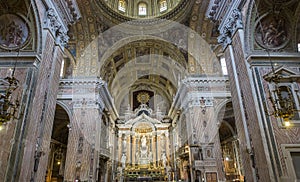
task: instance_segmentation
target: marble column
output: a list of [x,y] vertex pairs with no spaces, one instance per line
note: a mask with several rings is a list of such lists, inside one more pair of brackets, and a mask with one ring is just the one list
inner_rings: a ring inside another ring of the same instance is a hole
[[158,166],[158,159],[159,161],[158,152],[158,141],[157,137],[158,139],[157,134],[156,132],[154,137],[155,139],[154,138],[155,142],[155,150],[156,148],[155,153],[155,162],[157,168]]
[[130,141],[131,143],[130,139],[130,135],[127,134],[125,139],[126,141],[126,163],[129,163],[130,161],[130,157],[131,153],[129,152],[131,152]]
[[169,163],[170,155],[170,150],[169,145],[170,147],[169,133],[167,133],[169,132],[165,133],[165,142],[166,146],[165,144],[166,151],[166,155]]
[[131,134],[132,140],[131,148],[132,158],[131,163],[133,167],[136,162],[135,153],[136,155],[136,136],[133,134]]
[[[139,153],[139,146],[140,148],[139,143],[140,137],[138,134],[136,137],[136,145],[135,156],[138,151]],[[136,163],[137,165],[139,161],[136,161]]]
[[122,136],[120,133],[118,141],[119,150],[118,153],[118,161],[119,163],[121,161],[122,151],[123,153],[122,149],[123,151],[122,140]]
[[161,159],[161,141],[160,136],[157,135],[156,140],[157,138],[157,149],[156,147],[157,151],[157,166],[161,165],[160,164],[159,162]]

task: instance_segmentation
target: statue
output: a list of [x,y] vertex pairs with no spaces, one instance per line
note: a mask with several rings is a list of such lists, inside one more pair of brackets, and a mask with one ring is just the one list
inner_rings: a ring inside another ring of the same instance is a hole
[[167,158],[166,160],[166,154],[164,152],[162,155],[162,163],[164,168],[166,168],[166,162]]
[[142,148],[146,147],[146,141],[147,143],[145,135],[141,138],[141,142]]
[[125,138],[122,142],[123,144],[122,143],[123,147],[123,151],[125,151],[127,147],[127,143]]
[[125,168],[126,164],[126,155],[123,153],[121,158],[122,168]]

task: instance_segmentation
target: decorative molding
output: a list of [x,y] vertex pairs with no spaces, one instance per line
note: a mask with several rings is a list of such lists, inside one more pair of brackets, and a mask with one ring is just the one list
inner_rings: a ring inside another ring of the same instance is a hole
[[172,118],[176,117],[178,110],[183,110],[192,107],[213,107],[215,98],[224,98],[231,97],[229,89],[229,83],[227,77],[189,77],[184,79],[180,85],[180,87],[177,92],[175,97],[174,97],[172,106],[168,115]]
[[219,12],[219,10],[222,4],[224,4],[225,1],[220,2],[222,1],[220,0],[212,0],[214,1],[210,1],[210,3],[206,13],[206,15],[209,19],[214,20],[216,19],[217,12]]
[[221,43],[224,49],[228,45],[232,43],[232,37],[237,30],[241,28],[243,28],[242,17],[240,10],[244,5],[246,1],[238,0],[233,1],[219,0],[210,1],[210,2],[209,6],[206,12],[206,16],[213,21],[217,22],[221,22],[218,28],[220,35],[218,38],[218,43]]
[[67,27],[64,27],[62,23],[62,22],[57,14],[57,13],[53,8],[49,8],[46,12],[46,18],[44,22],[45,28],[49,29],[55,39],[56,44],[57,44],[63,47],[66,45],[69,39],[69,38],[67,35],[67,31],[68,31]]
[[233,9],[228,15],[225,20],[226,20],[225,23],[221,24],[222,26],[219,27],[219,31],[221,35],[218,38],[218,43],[221,43],[223,47],[224,48],[225,48],[230,44],[232,43],[232,37],[238,29],[242,29],[243,28],[242,17],[241,13],[239,9]]
[[59,96],[58,96],[60,100],[65,99],[72,99],[75,108],[79,108],[83,107],[88,108],[99,108],[101,111],[105,109],[110,113],[110,117],[114,120],[118,119],[118,114],[115,108],[113,100],[108,90],[106,82],[101,79],[97,78],[79,78],[75,79],[61,79],[60,82]]
[[[105,0],[98,0],[98,6],[100,9],[100,11],[104,12],[106,17],[110,17],[111,21],[117,23],[115,24],[119,24],[125,22],[126,22],[132,25],[143,25],[147,24],[150,25],[159,23],[161,21],[166,23],[165,19],[170,20],[177,19],[175,20],[181,19],[185,17],[189,11],[186,10],[191,9],[192,5],[195,0],[181,0],[178,4],[174,9],[167,13],[153,18],[137,19],[134,17],[128,17],[121,14],[109,7],[104,1]],[[111,20],[112,16],[114,20]]]
[[54,0],[55,3],[58,10],[62,17],[66,17],[64,19],[64,23],[68,25],[72,24],[79,20],[79,19],[81,16],[76,0]]
[[75,0],[69,0],[65,1],[61,0],[54,0],[54,2],[50,1],[46,1],[47,6],[48,8],[46,12],[44,23],[44,28],[49,29],[55,39],[55,43],[60,46],[63,47],[68,43],[69,38],[67,34],[68,30],[68,26],[75,23],[77,21],[78,21],[81,16],[79,10],[79,9]]

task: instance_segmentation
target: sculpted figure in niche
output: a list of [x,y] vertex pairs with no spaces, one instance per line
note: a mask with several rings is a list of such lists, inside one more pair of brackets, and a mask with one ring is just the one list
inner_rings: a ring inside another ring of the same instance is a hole
[[123,153],[121,158],[122,168],[125,168],[126,164],[126,155]]
[[207,149],[206,154],[207,158],[213,158],[211,149]]
[[142,148],[146,147],[146,137],[144,135],[141,139],[141,142]]
[[123,143],[122,141],[123,145],[123,150],[125,151],[127,147],[127,144],[126,139],[123,139]]
[[166,168],[166,159],[167,161],[166,154],[164,152],[162,155],[162,163],[164,168]]

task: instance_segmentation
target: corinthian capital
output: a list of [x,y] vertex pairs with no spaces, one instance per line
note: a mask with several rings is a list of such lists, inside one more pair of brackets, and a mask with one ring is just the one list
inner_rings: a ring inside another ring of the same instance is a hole
[[67,43],[69,39],[69,38],[67,35],[67,29],[65,28],[63,23],[57,13],[55,9],[51,8],[49,8],[46,12],[46,14],[44,22],[44,28],[50,30],[50,31],[55,39],[56,40],[56,44],[62,46],[60,47],[64,47]]
[[224,17],[223,21],[220,26],[219,29],[220,35],[218,38],[218,42],[222,44],[223,48],[232,43],[232,37],[238,29],[239,29],[243,28],[242,17],[241,13],[239,9],[235,9],[229,13],[228,16]]

